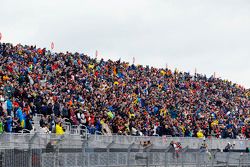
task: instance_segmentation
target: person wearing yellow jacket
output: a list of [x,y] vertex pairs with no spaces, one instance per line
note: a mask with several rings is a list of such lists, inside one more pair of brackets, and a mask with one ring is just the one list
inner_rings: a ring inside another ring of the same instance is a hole
[[56,126],[55,130],[56,128],[56,134],[59,135],[63,135],[64,133],[64,131],[62,127],[61,123],[57,123]]
[[201,129],[199,129],[197,133],[197,137],[200,138],[204,138],[204,135]]

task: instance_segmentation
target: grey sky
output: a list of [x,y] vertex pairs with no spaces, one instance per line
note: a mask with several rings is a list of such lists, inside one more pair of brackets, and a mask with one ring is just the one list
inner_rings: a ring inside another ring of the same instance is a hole
[[177,68],[182,71],[189,71],[193,73],[196,66],[198,72],[209,76],[216,72],[216,76],[236,82],[243,85],[248,88],[250,87],[250,0],[124,0],[98,0],[42,0],[38,1],[34,0],[1,0],[0,19],[0,31],[3,35],[2,41],[7,42],[27,44],[35,44],[40,47],[49,47],[51,42],[55,42],[55,51],[75,51],[87,53],[89,56],[94,57],[95,50],[99,50],[100,58],[116,60],[120,58],[131,63],[134,56],[136,60],[136,64],[151,65],[157,67],[165,67],[167,63],[171,69]]

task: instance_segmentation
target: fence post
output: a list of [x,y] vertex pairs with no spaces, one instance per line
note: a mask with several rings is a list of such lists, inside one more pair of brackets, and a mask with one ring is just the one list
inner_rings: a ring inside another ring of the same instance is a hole
[[127,160],[127,167],[130,167],[130,156],[131,148],[133,147],[134,143],[133,141],[133,143],[129,145],[128,149],[128,153],[127,157],[128,155]]
[[107,167],[109,166],[110,156],[110,148],[114,143],[114,141],[112,141],[107,147],[107,154],[108,156],[107,161],[107,165],[106,163]]
[[147,147],[143,149],[146,150],[146,167],[149,167],[149,154],[150,156],[149,151],[151,150],[152,144],[151,144],[147,146],[145,146]]
[[198,151],[196,154],[197,165],[196,163],[196,166],[199,167],[200,167],[200,155]]
[[37,135],[37,133],[35,133],[31,138],[29,141],[29,146],[28,150],[29,154],[29,167],[32,167],[32,144]]
[[59,164],[59,151],[61,143],[64,139],[65,136],[63,134],[60,138],[59,140],[58,138],[58,143],[56,145],[56,151],[55,149],[56,153],[55,155],[54,153],[55,157],[55,166],[57,167],[61,166]]
[[149,167],[149,149],[147,149],[146,154],[146,158],[147,156],[146,161],[146,167]]
[[241,154],[239,158],[239,167],[242,167],[242,162],[241,164],[242,156],[244,155]]
[[56,151],[55,149],[56,152],[54,153],[55,163],[55,167],[59,167],[59,142],[56,147]]
[[214,167],[215,154],[212,154],[211,161],[212,159],[212,167]]
[[82,147],[82,167],[86,166],[85,165],[85,156],[86,158],[85,152],[85,148],[87,141],[88,140],[83,140]]
[[181,156],[182,160],[182,167],[184,167],[184,157],[186,156],[184,156],[187,150],[188,150],[188,146],[187,146],[181,151],[182,157]]
[[168,160],[169,156],[168,158],[167,154],[171,147],[169,146],[168,146],[165,151],[165,167],[166,167],[170,166],[168,164]]
[[229,162],[230,150],[227,152],[226,161],[226,167],[229,167]]
[[215,159],[217,152],[218,154],[218,150],[214,150],[216,151],[214,152],[211,151],[211,157],[212,163],[212,167],[214,167],[214,163],[216,158]]

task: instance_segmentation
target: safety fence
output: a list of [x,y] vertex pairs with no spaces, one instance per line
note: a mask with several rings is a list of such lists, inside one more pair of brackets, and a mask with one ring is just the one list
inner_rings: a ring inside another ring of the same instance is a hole
[[[104,142],[110,142],[114,141],[116,143],[123,144],[138,143],[138,144],[142,141],[147,141],[149,140],[156,145],[160,146],[165,145],[169,145],[171,141],[180,142],[183,147],[187,147],[195,149],[200,148],[201,145],[204,141],[204,139],[197,138],[193,137],[183,137],[157,136],[128,136],[114,135],[110,136],[98,135],[91,135],[93,136],[95,141]],[[208,144],[208,148],[213,149],[224,149],[225,147],[228,143],[233,144],[235,149],[245,149],[246,147],[250,147],[250,140],[248,139],[232,139],[226,138],[228,139],[211,138],[207,138],[205,139],[207,146]]]
[[[150,137],[124,136],[119,136],[81,135],[83,136],[68,134],[59,136],[54,134],[0,134],[0,166],[13,167],[32,167],[68,167],[72,166],[77,167],[93,167],[91,166],[98,167],[110,166],[108,167],[129,166],[133,167],[138,166],[160,166],[164,167],[171,166],[238,166],[250,167],[250,154],[246,152],[246,147],[249,147],[249,140],[223,140],[205,141],[194,138],[188,138]],[[244,148],[239,144],[240,148],[236,148],[228,152],[222,152],[222,149],[218,148],[214,148],[209,146],[207,151],[198,148],[202,142],[206,142],[209,145],[219,142],[223,145],[226,145],[228,141],[236,144],[242,142],[244,143]],[[177,151],[170,146],[170,141],[180,142],[183,148]],[[144,145],[145,142],[150,144]],[[199,144],[191,144],[196,142]]]
[[[65,133],[66,135],[79,136],[91,136],[92,141],[93,140],[93,136],[95,141],[104,142],[110,142],[114,141],[117,143],[123,144],[138,143],[143,140],[149,140],[153,142],[157,145],[161,145],[170,144],[171,141],[181,142],[183,147],[189,146],[189,148],[199,148],[204,140],[202,139],[191,137],[182,137],[160,136],[123,136],[115,134],[113,134],[109,136],[105,135],[101,135],[103,134],[97,130],[95,134],[89,134],[88,129],[86,126],[82,125],[72,125],[68,122],[63,122],[63,128],[65,129]],[[234,144],[234,148],[237,149],[245,149],[246,147],[250,147],[250,144],[249,139],[220,139],[212,137],[210,138],[206,138],[206,143],[210,149],[223,149],[229,143]],[[41,114],[37,114],[34,118],[34,120],[35,124],[39,124],[39,120],[40,120],[42,116]]]

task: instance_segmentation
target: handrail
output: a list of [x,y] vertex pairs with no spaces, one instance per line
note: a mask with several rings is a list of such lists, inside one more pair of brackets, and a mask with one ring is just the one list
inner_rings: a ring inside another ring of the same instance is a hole
[[24,129],[17,131],[21,133],[27,132],[30,133],[31,131],[27,129]]
[[95,135],[102,135],[102,132],[98,131],[95,131]]
[[[80,138],[87,139],[91,138],[90,139],[94,141],[103,143],[108,142],[114,141],[117,144],[129,144],[133,143],[138,144],[141,142],[146,141],[150,141],[157,148],[161,148],[162,146],[166,146],[170,144],[171,141],[178,142],[182,145],[183,148],[187,146],[189,146],[189,148],[193,148],[200,149],[200,144],[204,142],[204,140],[203,139],[193,138],[169,138],[164,142],[162,141],[162,137],[156,136],[129,136],[119,135],[109,136],[103,135],[98,131],[95,132],[95,134],[89,134],[87,128],[86,130],[86,126],[82,125],[82,129],[79,128],[79,126],[74,126],[78,128],[78,133],[75,134],[71,132],[72,133],[66,133],[64,137],[70,141],[73,137],[78,140]],[[250,140],[226,139],[228,140],[219,139],[215,138],[210,140],[205,141],[209,149],[220,149],[220,150],[224,149],[228,142],[233,143],[235,142],[235,148],[233,149],[245,149],[250,146]],[[22,143],[27,140],[27,138],[31,137],[35,134],[31,133],[23,133],[26,131],[25,129],[20,131],[20,133],[6,133],[0,134],[1,138],[0,142],[1,144],[6,143],[6,141],[10,142],[14,141],[16,143]],[[43,143],[47,140],[57,139],[58,137],[59,136],[54,133],[46,134],[37,132],[38,136],[37,139],[38,141]]]
[[80,124],[79,127],[80,131],[79,129],[80,133],[80,135],[83,135],[85,132],[85,136],[88,136],[88,131],[87,126]]
[[[68,131],[70,133],[71,132],[71,123],[70,122],[63,122],[62,125],[65,128],[65,132],[66,132],[66,130],[68,129]],[[66,128],[65,127],[66,127]]]
[[77,125],[71,125],[70,134],[78,134],[79,130],[79,126]]
[[44,115],[42,114],[37,114],[37,113],[33,116],[40,117],[40,118]]

